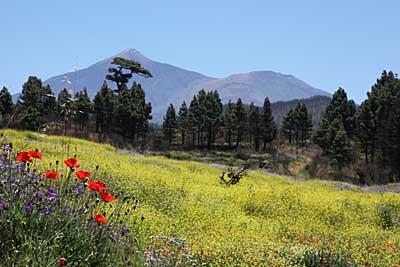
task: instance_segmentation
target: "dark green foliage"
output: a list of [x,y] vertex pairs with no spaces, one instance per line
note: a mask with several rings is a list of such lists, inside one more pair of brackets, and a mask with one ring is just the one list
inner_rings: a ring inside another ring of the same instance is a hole
[[223,119],[224,129],[225,135],[224,133],[225,140],[228,144],[229,147],[232,147],[233,135],[235,131],[236,122],[235,111],[235,105],[230,101],[229,101],[223,114]]
[[290,109],[286,116],[284,117],[281,130],[282,134],[288,139],[289,144],[292,144],[295,131],[296,123],[295,113],[293,109]]
[[74,117],[74,119],[77,124],[80,128],[80,129],[84,129],[86,124],[88,124],[90,115],[92,112],[92,108],[93,110],[92,104],[87,92],[86,88],[83,89],[85,90],[78,92],[75,96],[74,107],[73,107],[75,112]]
[[44,93],[43,91],[44,96],[43,97],[42,114],[46,116],[50,116],[53,121],[57,112],[57,103],[56,98],[50,86],[48,84],[47,86],[43,88]]
[[5,87],[4,86],[0,92],[0,112],[2,121],[2,125],[5,125],[8,120],[9,120],[14,109],[14,105],[12,101],[12,97],[7,88]]
[[41,124],[40,117],[40,112],[33,106],[29,106],[23,111],[22,116],[20,122],[20,126],[24,129],[35,131],[38,131]]
[[163,127],[163,132],[168,141],[168,144],[171,145],[173,141],[177,128],[176,112],[174,107],[171,103],[167,110],[166,115],[164,118]]
[[297,146],[301,145],[304,146],[307,142],[310,137],[312,130],[313,125],[312,124],[312,119],[311,114],[308,113],[307,107],[303,104],[299,103],[294,109],[289,110],[288,114],[284,119],[282,127],[282,132],[285,137],[288,138],[290,145],[294,141]]
[[184,100],[179,110],[178,115],[177,122],[178,128],[181,134],[181,145],[185,145],[186,138],[186,134],[189,129],[189,111],[185,102]]
[[222,118],[223,106],[221,100],[217,91],[206,92],[203,88],[198,94],[194,96],[192,100],[189,108],[188,121],[189,128],[192,133],[193,144],[197,144],[198,147],[203,147],[205,140],[207,145],[207,148],[211,148],[215,142],[216,136],[219,130],[222,125]]
[[255,106],[253,102],[250,105],[248,119],[249,124],[250,140],[254,145],[254,150],[258,152],[260,143],[259,144],[260,138],[260,121],[259,108]]
[[[32,130],[38,130],[42,124],[55,119],[54,118],[55,112],[57,108],[54,95],[52,89],[48,86],[44,87],[41,80],[34,76],[30,76],[27,82],[24,83],[22,92],[18,104],[21,108],[22,112],[20,113],[21,123],[22,128]],[[32,122],[31,122],[25,120],[32,119]],[[32,107],[28,111],[27,107]]]
[[244,129],[246,126],[246,118],[247,116],[245,108],[242,102],[241,98],[240,97],[237,101],[235,108],[236,130],[237,133],[236,138],[236,147],[239,147],[243,137]]
[[12,101],[12,97],[7,88],[5,87],[4,86],[0,92],[0,111],[3,116],[7,114],[11,114],[13,110],[14,106],[13,102]]
[[268,97],[266,97],[264,101],[262,118],[261,125],[262,132],[263,146],[263,150],[266,150],[267,144],[271,143],[274,139],[275,139],[277,130],[275,125],[274,118],[272,115],[271,109],[271,105]]
[[331,141],[331,145],[326,153],[330,159],[330,163],[335,166],[342,167],[349,164],[352,160],[352,147],[350,143],[350,139],[347,136],[346,132],[342,123],[338,118],[330,125],[329,132],[329,138]]
[[211,148],[215,142],[216,136],[222,124],[222,118],[223,106],[219,95],[217,91],[212,91],[207,93],[206,97],[205,106],[204,110],[206,111],[205,121],[205,125],[207,136],[207,148]]
[[111,74],[106,75],[106,79],[107,79],[116,83],[119,92],[124,84],[125,86],[133,76],[135,74],[145,77],[152,77],[152,75],[149,71],[142,67],[140,63],[132,60],[126,59],[119,57],[115,57],[111,63],[118,66],[116,68],[112,67],[107,70]]
[[116,104],[116,97],[113,92],[110,88],[109,89],[105,80],[100,90],[96,95],[94,99],[94,104],[93,106],[94,110],[94,114],[96,118],[96,132],[101,133],[109,133],[111,129],[110,129],[112,125],[114,112]]
[[304,103],[307,109],[312,116],[312,122],[314,126],[318,126],[322,116],[331,100],[331,98],[327,96],[314,96],[309,98],[303,99],[298,99],[287,101],[281,101],[275,102],[271,104],[271,108],[272,114],[276,123],[278,127],[281,127],[285,116],[286,116],[290,109],[294,109],[299,103]]
[[400,119],[400,81],[393,72],[383,71],[382,75],[372,87],[371,91],[367,95],[368,98],[363,102],[357,113],[357,136],[364,153],[366,163],[373,163],[381,168],[381,174],[379,178],[380,182],[388,182],[396,180],[400,175],[400,127],[399,123]]
[[299,145],[305,145],[308,139],[310,138],[312,130],[313,125],[312,122],[312,117],[310,113],[308,113],[307,107],[303,104],[298,104],[298,105],[295,110],[296,118],[296,144]]
[[328,155],[332,164],[335,164],[340,167],[346,163],[351,164],[351,158],[350,154],[351,148],[350,140],[354,134],[355,126],[355,117],[356,107],[354,101],[347,99],[347,95],[344,89],[340,88],[334,93],[331,101],[326,110],[316,131],[313,141],[321,147],[325,155]]
[[65,88],[61,90],[58,96],[57,101],[58,110],[59,114],[63,117],[69,117],[72,113],[73,101],[72,96],[69,90]]
[[378,107],[377,103],[376,98],[368,94],[368,99],[363,102],[358,110],[356,114],[357,128],[357,136],[361,144],[364,151],[365,163],[368,165],[369,161],[374,162],[377,137],[378,125]]

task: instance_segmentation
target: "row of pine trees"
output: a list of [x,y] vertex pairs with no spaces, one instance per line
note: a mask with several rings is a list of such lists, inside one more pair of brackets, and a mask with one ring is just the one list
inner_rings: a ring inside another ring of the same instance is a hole
[[271,111],[268,97],[265,98],[262,110],[258,107],[251,103],[249,107],[244,106],[240,97],[235,104],[230,101],[224,107],[217,91],[213,91],[207,92],[203,89],[198,92],[191,101],[189,107],[184,101],[177,112],[172,103],[167,109],[163,124],[163,131],[170,145],[174,142],[176,137],[180,136],[180,144],[183,146],[188,145],[200,148],[204,147],[213,148],[217,141],[230,148],[234,146],[238,147],[245,141],[253,146],[256,151],[259,151],[262,142],[263,150],[274,140],[277,134],[277,129]]
[[[272,114],[268,97],[265,98],[263,107],[259,107],[251,103],[248,107],[239,98],[236,103],[230,101],[224,106],[218,92],[201,90],[192,99],[188,106],[184,101],[177,111],[172,104],[167,109],[162,127],[162,131],[168,145],[214,149],[247,147],[257,151],[267,149],[275,139],[286,140],[297,147],[313,143],[319,146],[331,165],[341,168],[363,160],[367,172],[375,173],[385,181],[394,181],[400,177],[400,79],[392,72],[384,71],[368,93],[367,98],[359,107],[348,98],[344,89],[340,88],[334,93],[331,100],[318,124],[313,126],[312,117],[304,104],[299,104],[288,112],[284,118],[282,125],[276,125]],[[38,131],[45,131],[57,125],[62,128],[63,135],[73,129],[83,132],[95,132],[100,136],[118,135],[137,144],[140,139],[148,134],[151,117],[151,103],[146,102],[145,94],[140,84],[133,82],[129,88],[128,83],[133,74],[139,73],[143,76],[151,77],[151,73],[142,68],[140,64],[123,59],[117,59],[114,63],[119,67],[110,69],[106,79],[116,83],[117,89],[111,89],[105,81],[92,101],[85,89],[74,94],[65,88],[56,97],[50,86],[44,86],[41,80],[32,76],[24,83],[19,101],[14,105],[11,95],[4,86],[0,92],[0,118],[3,126]]]

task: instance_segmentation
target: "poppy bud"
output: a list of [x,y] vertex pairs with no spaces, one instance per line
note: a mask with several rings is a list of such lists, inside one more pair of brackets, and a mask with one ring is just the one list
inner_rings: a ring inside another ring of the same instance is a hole
[[57,264],[62,265],[64,265],[66,263],[66,259],[64,258],[60,258],[57,260]]
[[56,166],[58,166],[59,162],[60,161],[56,160]]
[[98,164],[97,166],[96,164],[96,170],[100,169],[99,168]]
[[142,216],[141,218],[142,222],[144,220],[144,216]]

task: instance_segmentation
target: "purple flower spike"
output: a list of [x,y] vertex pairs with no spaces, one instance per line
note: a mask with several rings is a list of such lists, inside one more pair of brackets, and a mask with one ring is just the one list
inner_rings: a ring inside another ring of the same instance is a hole
[[49,188],[48,191],[49,200],[53,202],[57,200],[57,190],[54,188]]
[[121,230],[121,235],[123,236],[129,232],[129,229],[125,227],[124,226]]
[[68,205],[63,208],[63,212],[65,213],[70,211],[70,207]]
[[45,213],[48,214],[54,211],[54,208],[50,206],[46,206],[48,207],[45,207]]
[[36,193],[37,198],[40,200],[41,200],[45,197],[45,193],[39,191],[39,192]]
[[0,210],[2,210],[6,208],[7,206],[7,204],[5,202],[1,201],[0,202]]
[[25,209],[26,213],[31,213],[31,211],[33,208],[33,204],[29,203],[30,204],[25,205]]
[[75,187],[78,194],[81,195],[83,194],[83,189],[80,183],[77,183]]

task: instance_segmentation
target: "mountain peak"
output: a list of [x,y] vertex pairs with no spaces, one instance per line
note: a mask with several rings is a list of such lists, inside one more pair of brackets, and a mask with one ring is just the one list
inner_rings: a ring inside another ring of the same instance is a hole
[[134,55],[136,56],[145,57],[141,52],[133,48],[127,48],[125,49],[116,55],[117,56],[130,56]]
[[73,77],[72,75],[76,75],[76,89],[86,87],[91,97],[94,97],[104,81],[108,69],[113,58],[120,57],[137,61],[155,76],[149,80],[139,76],[135,76],[133,80],[141,84],[145,91],[147,100],[151,102],[153,108],[152,112],[154,121],[161,121],[166,109],[170,103],[179,106],[183,100],[189,102],[198,91],[203,88],[207,90],[218,90],[222,100],[225,104],[229,100],[235,101],[240,97],[246,103],[253,102],[258,105],[262,105],[265,95],[269,97],[271,102],[305,98],[316,95],[330,95],[327,93],[290,76],[277,73],[270,71],[262,71],[245,73],[232,75],[225,78],[218,79],[205,76],[199,73],[183,69],[167,64],[151,60],[134,48],[127,48],[113,56],[105,59],[75,73],[68,73],[53,77],[45,81],[44,84],[49,84],[56,94],[69,85],[61,82],[64,76]]

